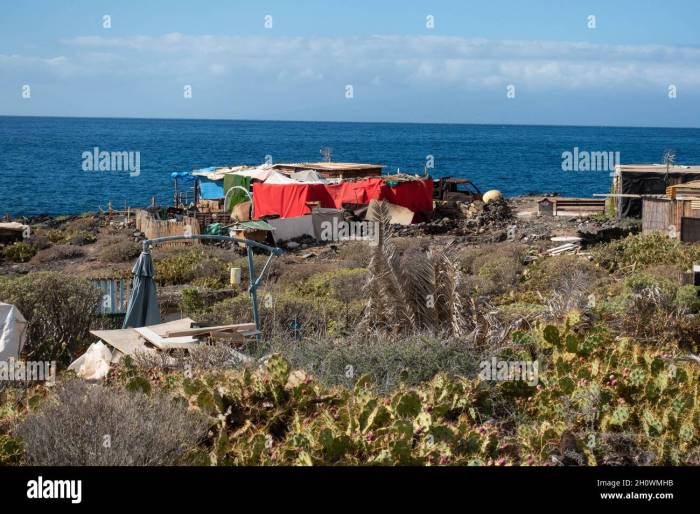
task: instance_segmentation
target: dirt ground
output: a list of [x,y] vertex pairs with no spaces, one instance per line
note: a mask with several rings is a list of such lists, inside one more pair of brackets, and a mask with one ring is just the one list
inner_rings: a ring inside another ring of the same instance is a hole
[[[595,217],[540,216],[537,212],[537,197],[511,197],[495,207],[480,205],[466,216],[444,216],[438,211],[431,221],[408,226],[394,226],[394,235],[398,245],[404,247],[452,244],[458,247],[509,242],[528,243],[543,252],[562,243],[550,240],[556,236],[583,236],[585,245],[586,238],[607,230],[621,230],[618,223]],[[78,217],[29,220],[37,246],[45,247],[27,262],[17,263],[5,259],[0,262],[0,275],[12,276],[39,271],[60,271],[88,278],[104,278],[117,276],[130,277],[130,270],[137,257],[140,243],[145,237],[133,227],[133,221],[127,225],[122,219],[99,217],[89,220]],[[328,263],[357,259],[356,246],[345,242],[320,244],[305,239],[293,249],[287,249],[276,265],[278,271],[289,265],[302,266],[320,261]],[[56,238],[55,233],[65,234],[69,239],[76,224],[94,236],[90,241],[50,243],[46,237]],[[156,247],[152,251],[155,260],[182,252],[187,247],[171,248]],[[115,257],[105,257],[108,247],[121,244],[128,251]],[[231,258],[240,258],[240,248],[231,247]],[[201,247],[209,249],[210,244]]]

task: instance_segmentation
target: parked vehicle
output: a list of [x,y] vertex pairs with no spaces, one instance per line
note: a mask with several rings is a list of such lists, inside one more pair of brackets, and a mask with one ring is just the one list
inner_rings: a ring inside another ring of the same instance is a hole
[[433,200],[457,202],[470,202],[482,199],[482,193],[474,183],[467,179],[448,177],[442,177],[434,181]]

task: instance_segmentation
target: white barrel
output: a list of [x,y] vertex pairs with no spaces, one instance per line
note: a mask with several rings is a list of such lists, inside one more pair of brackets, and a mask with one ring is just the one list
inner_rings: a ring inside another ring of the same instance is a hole
[[231,267],[230,270],[230,284],[233,285],[240,285],[241,281],[241,268],[235,267]]

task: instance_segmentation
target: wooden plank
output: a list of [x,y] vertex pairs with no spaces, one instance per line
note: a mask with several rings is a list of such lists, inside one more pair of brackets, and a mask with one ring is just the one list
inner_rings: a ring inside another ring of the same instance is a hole
[[216,332],[234,331],[243,332],[251,330],[255,328],[255,323],[242,323],[240,324],[224,325],[218,326],[194,328],[167,330],[165,333],[166,337],[193,336]]
[[162,337],[168,337],[168,332],[171,331],[190,329],[194,321],[190,317],[186,317],[179,319],[154,325],[151,325],[147,327],[157,334]]
[[184,318],[159,324],[148,327],[111,330],[96,330],[89,332],[93,335],[126,355],[132,355],[137,351],[156,351],[148,345],[149,343],[160,349],[183,348],[191,348],[201,345],[196,339],[189,337],[182,337],[171,341],[167,336],[168,330],[183,330],[190,327],[193,322],[192,318]]
[[600,197],[606,197],[627,198],[642,198],[642,195],[638,194],[631,194],[611,193],[607,193],[603,194],[599,193],[597,194],[593,194],[593,196]]
[[90,331],[90,333],[112,347],[116,349],[123,354],[128,355],[132,355],[138,351],[154,351],[153,348],[148,347],[145,340],[133,329],[128,329],[106,330],[98,330]]
[[192,337],[177,337],[169,338],[159,335],[148,327],[141,327],[133,329],[142,336],[149,342],[161,350],[170,349],[190,349],[198,347],[200,344],[198,340]]

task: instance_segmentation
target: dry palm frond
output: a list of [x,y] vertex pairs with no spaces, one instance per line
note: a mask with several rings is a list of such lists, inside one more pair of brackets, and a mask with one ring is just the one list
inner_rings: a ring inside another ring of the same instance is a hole
[[440,250],[429,250],[428,255],[428,260],[431,264],[433,269],[437,316],[437,321],[440,325],[449,324],[450,332],[456,335],[461,335],[467,325],[463,314],[464,308],[459,291],[461,283],[461,274],[455,260],[451,254],[452,247],[448,246]]
[[377,214],[378,218],[376,231],[377,235],[377,243],[373,250],[372,256],[368,267],[369,277],[365,290],[368,300],[365,321],[370,327],[383,327],[392,329],[399,326],[406,316],[402,300],[399,279],[396,270],[398,269],[396,251],[390,239],[391,233],[390,217],[387,205],[379,204]]
[[560,318],[573,309],[583,308],[587,301],[587,293],[589,286],[589,275],[575,267],[571,272],[559,279],[554,292],[548,300],[547,304],[550,317],[555,319]]
[[407,307],[409,322],[412,327],[419,330],[433,328],[437,320],[437,299],[435,295],[435,289],[433,269],[424,252],[417,250],[413,250],[404,254],[399,267],[401,290],[404,303]]
[[463,334],[466,326],[463,314],[463,307],[459,291],[461,277],[457,266],[449,254],[449,249],[432,250],[427,253],[417,250],[409,251],[400,259],[392,242],[389,210],[387,204],[380,204],[377,214],[377,229],[378,237],[369,266],[369,276],[365,291],[368,301],[363,322],[368,328],[381,328],[403,332],[421,330],[441,331],[459,335]]

